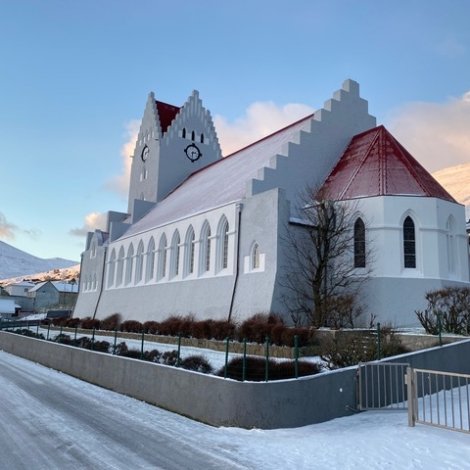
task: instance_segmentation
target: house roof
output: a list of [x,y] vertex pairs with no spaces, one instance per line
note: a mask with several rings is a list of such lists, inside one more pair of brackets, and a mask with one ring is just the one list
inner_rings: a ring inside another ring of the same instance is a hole
[[159,116],[162,134],[166,132],[169,126],[175,117],[178,113],[180,109],[179,107],[166,103],[160,101],[156,101],[157,112]]
[[271,158],[282,151],[283,146],[289,142],[295,141],[299,131],[309,129],[312,114],[226,157],[219,160],[192,174],[179,186],[164,199],[158,203],[149,213],[130,227],[122,237],[131,236],[182,218],[233,202],[241,200],[245,197],[246,185],[251,178],[256,178],[260,169],[269,165]]
[[393,195],[400,195],[434,197],[449,201],[456,202],[452,197],[408,151],[381,125],[355,136],[330,174],[321,189],[329,198],[336,200],[342,200],[366,197]]

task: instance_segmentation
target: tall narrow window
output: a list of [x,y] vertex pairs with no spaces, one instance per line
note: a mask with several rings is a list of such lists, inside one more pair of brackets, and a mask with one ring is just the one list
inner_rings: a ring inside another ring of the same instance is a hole
[[206,221],[201,232],[200,255],[200,269],[202,273],[210,271],[211,263],[211,232],[209,224]]
[[148,245],[146,255],[146,271],[145,278],[146,282],[151,281],[149,280],[153,279],[154,274],[155,256],[155,244],[154,239],[152,236],[151,238]]
[[124,258],[125,256],[124,249],[121,245],[118,256],[117,265],[116,282],[116,286],[120,286],[122,284],[123,278]]
[[182,138],[186,138],[186,130],[187,129],[183,128],[182,133]]
[[259,269],[260,267],[260,249],[258,243],[255,243],[253,246],[251,256],[251,269]]
[[354,268],[364,268],[366,265],[366,252],[365,230],[365,226],[363,220],[359,217],[354,224]]
[[126,265],[125,284],[127,285],[131,283],[133,270],[134,256],[134,250],[132,242],[128,250],[126,260]]
[[404,268],[416,268],[416,248],[415,229],[415,225],[411,217],[407,216],[404,222],[403,227],[404,253]]
[[191,134],[191,140],[194,141],[195,139],[195,131],[193,130]]
[[184,266],[185,275],[188,275],[194,273],[194,267],[195,245],[194,247],[195,235],[192,226],[190,226],[187,231],[185,245],[185,257]]
[[143,243],[144,242],[140,241],[137,251],[136,258],[135,279],[136,284],[142,281],[143,271],[144,248],[144,247]]
[[218,269],[226,269],[228,265],[228,255],[229,233],[229,226],[226,218],[223,216],[219,224],[217,238],[217,244],[218,242],[217,251],[217,265]]
[[200,140],[201,143],[204,143],[204,135],[205,134],[201,133]]
[[110,259],[108,265],[108,287],[109,287],[113,286],[114,282],[115,272],[115,263],[116,253],[114,247],[111,252]]
[[179,269],[180,247],[180,237],[177,229],[172,239],[171,248],[171,262],[170,264],[171,268],[170,276],[173,277],[179,275]]
[[158,252],[159,250],[158,257],[158,280],[159,280],[165,277],[166,273],[166,269],[167,249],[167,243],[165,234],[163,234],[160,240],[159,247]]

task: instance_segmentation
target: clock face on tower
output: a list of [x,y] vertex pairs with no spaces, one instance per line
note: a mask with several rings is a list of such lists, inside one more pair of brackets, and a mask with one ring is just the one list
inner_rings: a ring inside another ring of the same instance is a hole
[[186,147],[184,151],[188,159],[192,161],[193,162],[197,161],[198,159],[202,157],[202,154],[198,147],[194,144],[191,144]]
[[149,149],[146,145],[142,151],[141,156],[142,161],[146,161],[149,155]]

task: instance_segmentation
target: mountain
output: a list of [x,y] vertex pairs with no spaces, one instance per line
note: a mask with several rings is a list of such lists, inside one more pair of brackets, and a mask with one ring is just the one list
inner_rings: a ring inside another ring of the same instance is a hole
[[466,163],[442,169],[432,174],[435,179],[459,202],[465,205],[467,210],[467,220],[470,215],[470,163]]
[[77,264],[77,262],[60,258],[42,259],[29,254],[10,245],[4,242],[0,241],[0,279],[10,278],[23,276],[50,271],[55,269],[68,268]]

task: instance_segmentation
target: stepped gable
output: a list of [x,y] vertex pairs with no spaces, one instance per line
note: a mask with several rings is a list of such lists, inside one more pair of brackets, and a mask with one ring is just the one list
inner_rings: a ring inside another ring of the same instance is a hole
[[453,198],[407,150],[392,136],[384,126],[379,126],[353,137],[348,147],[326,180],[320,191],[333,200],[343,200],[366,197],[397,195],[433,197],[449,201],[456,202]]
[[156,207],[126,231],[123,237],[131,236],[144,231],[209,209],[240,200],[245,196],[247,182],[258,175],[259,169],[268,166],[273,156],[280,152],[284,145],[295,140],[300,131],[309,129],[312,118],[312,114],[252,144],[193,173],[165,198],[157,203]]
[[162,135],[167,131],[167,130],[173,120],[178,113],[180,108],[176,106],[156,100],[155,102],[160,122]]

